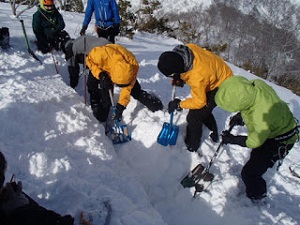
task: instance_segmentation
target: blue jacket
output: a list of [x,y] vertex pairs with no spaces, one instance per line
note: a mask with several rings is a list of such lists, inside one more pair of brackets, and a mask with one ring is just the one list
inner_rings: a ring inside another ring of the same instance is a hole
[[116,0],[88,0],[86,9],[85,13],[85,17],[82,25],[87,27],[90,21],[94,11],[96,23],[99,27],[108,28],[106,27],[112,26],[116,24],[120,24],[120,19],[118,6],[116,2]]

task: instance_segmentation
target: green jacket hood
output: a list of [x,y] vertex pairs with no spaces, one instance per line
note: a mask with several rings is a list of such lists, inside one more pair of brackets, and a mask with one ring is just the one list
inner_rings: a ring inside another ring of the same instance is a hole
[[256,93],[257,92],[252,82],[241,76],[233,76],[223,81],[223,82],[220,86],[216,94],[215,99],[217,105],[227,111],[232,112],[236,112],[240,111],[245,110],[251,107],[255,101]]

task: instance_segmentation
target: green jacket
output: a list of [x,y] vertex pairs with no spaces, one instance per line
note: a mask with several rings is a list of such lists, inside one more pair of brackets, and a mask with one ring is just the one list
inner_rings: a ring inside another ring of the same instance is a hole
[[[246,142],[247,147],[252,148],[256,148],[262,145],[267,139],[271,139],[283,134],[291,130],[297,126],[294,117],[287,104],[281,100],[272,87],[268,85],[263,81],[258,79],[252,80],[248,80],[241,76],[233,76],[224,81],[219,88],[216,94],[215,99],[217,105],[227,111],[232,112],[236,112],[240,111],[245,124],[248,130],[248,136]],[[284,143],[288,144],[295,143],[298,139],[298,133]]]
[[33,30],[38,40],[39,39],[53,39],[56,33],[59,31],[63,30],[65,27],[65,23],[62,16],[58,11],[55,7],[55,9],[51,11],[47,11],[42,8],[43,7],[38,7],[38,11],[34,13],[32,23]]

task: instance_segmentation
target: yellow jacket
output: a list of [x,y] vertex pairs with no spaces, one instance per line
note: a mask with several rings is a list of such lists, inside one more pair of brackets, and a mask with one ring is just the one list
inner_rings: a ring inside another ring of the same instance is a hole
[[222,58],[209,51],[204,49],[194,44],[187,44],[186,46],[193,52],[194,56],[193,64],[192,69],[186,72],[181,74],[181,79],[185,81],[189,85],[191,89],[191,93],[192,97],[184,100],[180,102],[180,107],[187,109],[201,109],[207,104],[206,93],[215,89],[219,87],[224,80],[234,75],[229,66],[226,64]]
[[119,98],[118,103],[126,107],[130,101],[130,97],[131,91],[136,81],[137,76],[139,68],[139,65],[134,55],[128,50],[124,47],[120,45],[116,44],[106,44],[105,46],[101,46],[93,48],[90,52],[86,58],[86,63],[90,70],[93,76],[97,79],[99,79],[99,74],[104,71],[108,73],[113,83],[118,84],[130,84],[129,86],[122,88]]

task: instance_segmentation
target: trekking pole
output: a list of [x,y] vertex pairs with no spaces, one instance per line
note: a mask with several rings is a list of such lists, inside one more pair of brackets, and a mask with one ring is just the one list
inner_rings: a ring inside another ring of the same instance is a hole
[[[221,141],[221,142],[216,150],[214,155],[211,160],[206,169],[206,171],[210,171],[209,170],[212,165],[214,161],[218,155],[220,151],[222,144],[223,146],[223,141]],[[235,125],[231,125],[228,130],[229,134],[230,133],[234,126]]]
[[51,51],[52,59],[55,67],[56,73],[59,74],[59,71],[58,62],[55,57],[52,49]]
[[86,75],[87,77],[86,72],[86,37],[84,34],[84,59],[83,64],[84,62],[83,66],[84,80],[84,95],[85,105],[87,105],[87,87],[86,89],[87,80]]
[[[196,179],[195,184],[195,191],[193,197],[195,197],[198,192],[201,192],[207,189],[208,187],[208,186],[204,189],[203,185],[202,185],[198,183],[202,180],[206,180],[210,181],[210,185],[214,177],[214,175],[209,172],[209,170],[211,167],[213,163],[217,157],[217,156],[221,154],[222,153],[219,153],[223,144],[223,141],[221,141],[221,142],[217,148],[207,167],[202,171],[200,176]],[[230,133],[234,126],[235,125],[231,125],[227,131]]]

